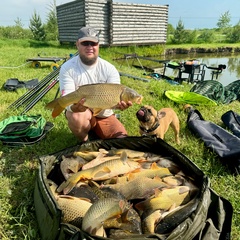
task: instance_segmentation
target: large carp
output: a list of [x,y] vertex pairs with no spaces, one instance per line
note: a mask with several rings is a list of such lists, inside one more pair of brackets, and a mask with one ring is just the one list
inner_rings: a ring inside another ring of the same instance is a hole
[[55,99],[47,104],[45,108],[53,109],[52,114],[53,117],[57,117],[66,107],[72,104],[78,103],[81,99],[85,98],[84,106],[92,109],[94,115],[97,115],[101,110],[106,109],[114,109],[119,102],[122,101],[128,102],[129,101],[139,104],[141,103],[143,97],[134,90],[130,88],[120,84],[102,83],[97,84],[92,84],[84,85],[80,86],[77,90],[66,95]]
[[97,234],[98,230],[102,227],[104,222],[109,219],[119,216],[124,212],[127,202],[122,199],[110,198],[104,198],[99,200],[90,207],[86,213],[83,219],[82,226],[82,230],[87,232],[92,235],[99,235]]

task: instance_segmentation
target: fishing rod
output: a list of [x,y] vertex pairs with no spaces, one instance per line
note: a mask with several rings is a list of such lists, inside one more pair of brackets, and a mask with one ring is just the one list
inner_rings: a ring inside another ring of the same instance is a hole
[[27,112],[37,104],[37,102],[39,102],[53,87],[58,83],[59,79],[58,75],[56,79],[55,79],[39,93],[36,97],[36,98],[32,99],[34,100],[30,102],[25,106],[25,108],[21,113],[21,114],[25,114]]
[[[9,106],[9,108],[20,105],[21,104],[25,101],[25,99],[29,98],[30,96],[28,95],[32,95],[39,90],[47,83],[53,78],[55,77],[59,70],[58,69],[53,72],[52,72],[48,75],[35,86],[28,91],[24,94],[22,96]],[[54,76],[51,76],[52,75]]]
[[17,108],[28,101],[29,100],[43,88],[54,78],[58,75],[59,71],[59,69],[58,69],[53,72],[52,72],[48,75],[37,85],[33,88],[28,91],[24,94],[22,96],[9,106],[9,108]]
[[47,86],[47,83],[48,85],[50,81],[51,81],[58,76],[59,72],[58,70],[53,76],[50,77],[52,78],[47,79],[47,80],[42,86],[37,89],[36,90],[35,92],[28,96],[22,104],[26,104],[25,105],[29,103],[31,101],[32,101],[33,98],[34,100],[39,93],[40,92]]
[[146,82],[149,82],[149,80],[147,79],[135,76],[121,72],[119,72],[120,76],[125,76],[131,78],[135,79],[133,80],[138,80]]
[[[17,108],[30,101],[34,96],[35,95],[43,89],[52,79],[56,78],[59,73],[60,69],[60,67],[65,63],[62,63],[59,68],[58,68],[54,71],[47,75],[40,83],[30,90],[23,95],[8,107],[9,108],[13,108],[13,107]],[[70,57],[70,58],[74,56],[78,55],[78,52],[77,52]]]

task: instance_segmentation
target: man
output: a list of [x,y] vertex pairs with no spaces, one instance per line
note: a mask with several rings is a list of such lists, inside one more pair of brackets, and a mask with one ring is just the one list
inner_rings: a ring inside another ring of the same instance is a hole
[[[59,77],[60,91],[62,96],[74,91],[81,85],[100,83],[120,83],[120,77],[118,71],[113,65],[99,57],[99,32],[90,27],[84,27],[80,29],[76,43],[76,46],[78,50],[78,56],[74,56],[61,66]],[[110,109],[102,110],[97,116],[93,116],[90,109],[83,106],[85,99],[82,99],[76,104],[71,105],[66,108],[66,117],[68,121],[68,125],[73,134],[81,141],[88,141],[88,134],[90,130],[94,131],[97,136],[102,139],[123,137],[127,136],[127,132],[119,120],[115,117],[114,112]],[[121,110],[125,110],[130,106],[132,106],[132,102],[124,102],[122,101],[118,103],[117,108]]]

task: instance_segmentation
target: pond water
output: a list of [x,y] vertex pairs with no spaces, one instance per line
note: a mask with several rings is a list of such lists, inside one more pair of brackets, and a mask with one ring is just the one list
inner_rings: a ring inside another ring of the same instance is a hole
[[[216,74],[213,79],[218,81],[220,82],[225,86],[232,82],[240,79],[240,55],[219,55],[207,54],[209,55],[203,54],[196,54],[192,56],[188,55],[182,55],[178,54],[180,55],[176,55],[169,57],[168,55],[165,59],[172,60],[179,62],[184,62],[191,59],[195,59],[199,60],[201,64],[205,64],[208,67],[213,67],[217,68],[219,64],[226,65],[226,69],[225,69],[218,75],[217,80],[216,78]],[[212,70],[205,67],[205,75],[204,80],[211,80],[212,78]],[[166,68],[166,70],[165,75],[170,76],[176,76],[177,72],[178,71],[168,68]],[[187,77],[187,73],[186,76],[183,72],[182,78]]]

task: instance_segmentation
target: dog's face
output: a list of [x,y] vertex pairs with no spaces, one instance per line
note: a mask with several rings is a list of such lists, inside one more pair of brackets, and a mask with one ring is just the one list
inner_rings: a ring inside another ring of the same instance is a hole
[[155,119],[157,118],[157,114],[158,114],[156,110],[151,106],[147,105],[142,106],[138,111],[137,110],[136,116],[139,121],[143,123],[148,123],[150,125],[156,121]]

